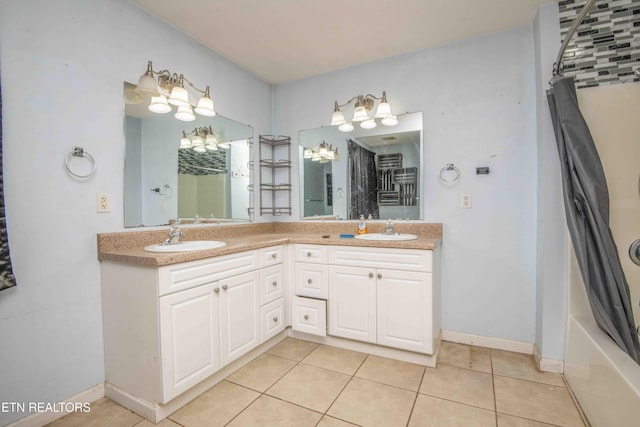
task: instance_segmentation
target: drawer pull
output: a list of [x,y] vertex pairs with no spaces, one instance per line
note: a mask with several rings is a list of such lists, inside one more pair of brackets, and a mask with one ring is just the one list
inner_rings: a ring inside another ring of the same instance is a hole
[[278,254],[275,253],[271,254],[271,257],[274,259],[278,258],[277,257],[277,255]]
[[373,278],[374,275],[371,271],[369,274],[369,278]]
[[307,320],[309,319],[309,315],[304,315],[304,319]]
[[227,285],[223,285],[222,288],[222,289],[226,291],[228,288],[228,286]]
[[382,274],[380,273],[378,273],[377,276],[378,279],[381,279],[382,278]]
[[277,323],[278,321],[278,317],[274,317],[273,320],[273,321]]
[[277,281],[273,281],[272,284],[274,287],[278,285],[278,282]]
[[219,293],[220,289],[217,287],[213,289],[214,293],[217,293],[215,294]]
[[307,257],[311,257],[312,255],[312,253],[311,252],[307,252]]
[[308,284],[311,284],[312,283],[312,279],[310,278],[308,278],[307,281]]

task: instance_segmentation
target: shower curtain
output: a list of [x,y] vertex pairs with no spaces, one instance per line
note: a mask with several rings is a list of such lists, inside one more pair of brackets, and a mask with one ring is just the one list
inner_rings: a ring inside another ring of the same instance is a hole
[[15,278],[13,274],[9,250],[4,204],[3,178],[1,167],[3,165],[2,154],[2,101],[1,78],[0,80],[0,291],[10,288],[16,285]]
[[616,246],[609,227],[609,194],[602,165],[589,129],[579,109],[573,78],[562,78],[552,84],[552,88],[547,92],[547,96],[552,118],[561,165],[565,208],[568,227],[593,314],[598,325],[604,331],[633,359],[640,364],[640,345],[635,328],[628,284],[621,266]]
[[375,153],[366,149],[352,140],[348,140],[350,185],[350,196],[349,219],[356,219],[363,215],[367,218],[370,214],[375,219],[379,218],[376,187],[377,187],[377,173],[375,163]]

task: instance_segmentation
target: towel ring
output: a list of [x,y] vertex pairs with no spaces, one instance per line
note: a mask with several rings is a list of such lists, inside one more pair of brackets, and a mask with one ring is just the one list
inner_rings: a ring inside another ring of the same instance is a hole
[[[453,182],[459,179],[460,175],[460,170],[453,164],[448,164],[440,170],[440,172],[439,176],[442,181],[447,182]],[[453,170],[453,174],[447,173]]]
[[[81,147],[73,147],[71,152],[66,155],[65,162],[65,167],[68,173],[75,177],[80,178],[87,178],[91,176],[95,173],[96,168],[95,159],[87,152]],[[88,158],[91,164],[91,170],[88,174],[84,175],[76,174],[70,169],[69,162],[72,157],[84,157]]]

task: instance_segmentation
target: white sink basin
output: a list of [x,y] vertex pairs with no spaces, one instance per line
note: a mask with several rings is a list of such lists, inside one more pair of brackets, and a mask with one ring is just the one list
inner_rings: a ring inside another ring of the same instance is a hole
[[170,245],[165,245],[157,244],[144,247],[144,250],[150,252],[159,252],[163,253],[174,252],[187,252],[219,248],[224,247],[227,243],[219,241],[210,241],[207,240],[203,241],[185,241],[178,244]]
[[417,236],[412,234],[396,234],[390,235],[379,233],[367,233],[369,234],[355,235],[355,238],[365,240],[388,241],[402,241],[413,240],[417,239]]

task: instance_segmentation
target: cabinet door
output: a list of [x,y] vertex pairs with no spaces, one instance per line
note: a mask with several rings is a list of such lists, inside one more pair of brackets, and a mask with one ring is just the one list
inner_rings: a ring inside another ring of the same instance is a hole
[[218,299],[214,290],[215,284],[207,284],[159,298],[160,312],[160,326],[163,388],[162,403],[166,403],[174,397],[190,388],[218,370],[220,365],[218,326]]
[[376,282],[375,269],[371,268],[339,266],[329,266],[329,335],[376,343]]
[[258,345],[260,341],[259,296],[258,288],[259,284],[259,272],[255,271],[220,281],[220,346],[221,362],[223,366],[243,355]]
[[433,354],[432,307],[432,280],[431,273],[423,273],[378,269],[377,274],[377,344],[429,354]]
[[265,305],[261,306],[260,310],[261,326],[261,343],[265,342],[284,330],[285,325],[284,322],[284,297]]

